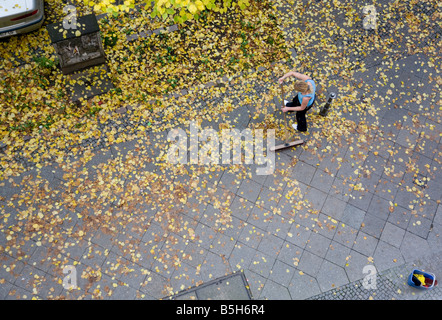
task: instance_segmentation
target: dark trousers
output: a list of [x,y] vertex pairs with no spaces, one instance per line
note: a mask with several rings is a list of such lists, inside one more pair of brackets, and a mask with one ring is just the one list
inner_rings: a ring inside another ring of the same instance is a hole
[[[297,129],[298,131],[302,131],[303,132],[307,131],[307,127],[306,114],[309,109],[314,105],[315,99],[312,104],[301,111],[296,111]],[[298,96],[295,96],[292,102],[287,103],[286,107],[296,107],[302,105],[299,101]],[[287,112],[291,112],[293,111],[289,111]]]

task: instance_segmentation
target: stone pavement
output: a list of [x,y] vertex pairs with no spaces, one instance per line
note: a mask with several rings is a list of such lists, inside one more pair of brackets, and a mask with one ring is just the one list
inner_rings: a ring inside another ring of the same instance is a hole
[[434,272],[440,274],[441,258],[441,254],[437,255],[431,255],[403,265],[386,270],[376,275],[376,279],[373,288],[366,284],[367,288],[364,287],[363,279],[356,281],[309,298],[311,300],[404,300],[441,300],[442,289],[438,285],[429,290],[413,288],[407,284],[408,278],[410,274],[414,269],[423,270],[433,273]]
[[[72,199],[79,202],[82,196],[68,188],[69,178],[61,165],[55,163],[41,168],[32,168],[21,176],[4,182],[1,189],[1,239],[0,299],[47,298],[62,296],[69,298],[142,299],[161,299],[186,289],[243,270],[254,299],[442,299],[440,287],[424,292],[406,286],[406,278],[415,266],[441,276],[442,191],[440,165],[442,123],[439,106],[440,88],[435,79],[439,72],[439,65],[431,66],[429,56],[423,53],[395,56],[392,64],[384,64],[375,52],[365,58],[367,70],[355,72],[355,82],[364,81],[368,86],[357,90],[357,99],[394,91],[387,98],[377,101],[376,115],[369,109],[348,112],[342,110],[343,116],[356,124],[351,134],[338,141],[328,141],[320,128],[313,124],[305,138],[318,133],[324,135],[321,144],[289,149],[276,153],[276,169],[273,175],[259,176],[255,174],[256,165],[234,168],[228,167],[199,175],[195,181],[187,174],[168,175],[154,165],[168,132],[148,133],[146,138],[114,144],[108,149],[98,140],[84,142],[96,145],[93,156],[84,166],[89,172],[96,172],[97,182],[103,163],[131,164],[141,150],[149,150],[152,162],[136,168],[133,175],[124,177],[124,184],[143,183],[137,176],[145,177],[145,172],[155,172],[173,180],[189,181],[190,195],[186,204],[176,204],[178,215],[172,215],[181,228],[164,230],[161,221],[156,219],[163,205],[143,207],[146,223],[137,225],[121,224],[106,233],[99,228],[79,244],[68,238],[59,252],[49,244],[26,238],[14,216],[27,210],[14,194],[20,191],[14,183],[26,182],[26,176],[39,174],[48,184],[46,188],[59,195],[58,191],[72,191]],[[243,84],[235,78],[229,82],[223,95],[212,101],[206,101],[204,95],[192,97],[202,110],[231,96],[238,107],[223,117],[232,120],[237,129],[252,128],[263,119],[254,117],[256,105],[244,103],[246,97],[236,93]],[[65,290],[62,285],[63,274],[60,269],[66,263],[76,266],[79,276],[85,269],[90,277],[78,279],[79,292]],[[69,218],[61,224],[64,231],[77,230],[88,222],[80,218],[83,211],[78,208],[55,208]],[[366,265],[374,266],[377,273],[376,289],[366,290],[361,286]],[[268,92],[270,82],[256,81],[256,92]],[[183,256],[179,263],[167,268],[164,261],[173,260],[173,256]],[[14,230],[14,242],[20,246],[12,245],[7,233]],[[148,198],[150,185],[140,191]],[[204,126],[217,128],[216,123],[204,122]],[[230,212],[231,219],[223,220],[226,211]],[[114,199],[112,206],[118,207],[120,199]],[[280,75],[272,74],[273,84]],[[359,140],[360,136],[369,137],[367,141]],[[378,79],[388,79],[388,86]],[[188,237],[190,228],[194,237]]]

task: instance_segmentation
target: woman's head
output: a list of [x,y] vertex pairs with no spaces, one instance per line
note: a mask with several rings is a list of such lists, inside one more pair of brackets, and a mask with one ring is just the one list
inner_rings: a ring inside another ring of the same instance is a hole
[[302,81],[296,81],[294,84],[294,89],[299,92],[304,93],[309,92],[310,90],[310,88],[306,82]]

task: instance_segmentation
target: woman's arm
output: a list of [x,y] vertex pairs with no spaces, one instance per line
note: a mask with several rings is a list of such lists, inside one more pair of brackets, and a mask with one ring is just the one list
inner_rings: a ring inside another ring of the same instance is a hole
[[304,97],[302,100],[301,106],[293,107],[289,107],[283,106],[281,110],[284,112],[291,111],[301,111],[305,109],[306,108],[308,103],[310,99],[309,97]]
[[292,71],[290,71],[284,75],[280,78],[278,80],[280,84],[287,78],[292,76],[298,78],[296,79],[305,80],[303,81],[311,79],[311,77],[307,75],[298,72]]

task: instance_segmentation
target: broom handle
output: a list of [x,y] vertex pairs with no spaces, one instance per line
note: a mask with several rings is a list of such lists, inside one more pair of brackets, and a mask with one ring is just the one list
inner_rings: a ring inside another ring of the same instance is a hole
[[[285,126],[285,144],[289,143],[288,142],[288,139],[287,124],[286,112],[283,112],[284,116]],[[285,107],[284,102],[284,90],[282,82],[280,85],[281,91],[281,97],[282,103]]]

